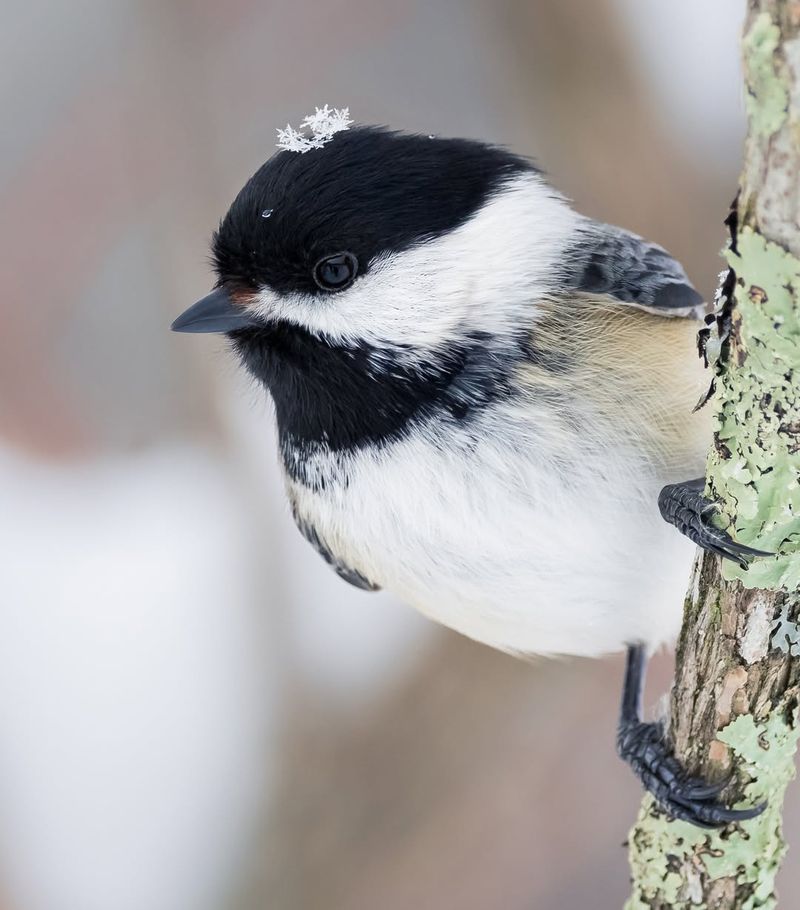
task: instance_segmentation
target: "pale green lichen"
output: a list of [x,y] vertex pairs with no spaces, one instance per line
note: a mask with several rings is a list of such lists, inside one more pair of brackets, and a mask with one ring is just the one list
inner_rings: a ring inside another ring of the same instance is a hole
[[696,910],[702,905],[690,883],[699,876],[707,893],[708,880],[735,879],[738,894],[748,894],[740,910],[766,910],[775,906],[774,880],[786,848],[781,834],[781,811],[786,787],[794,775],[794,757],[800,732],[794,717],[788,722],[782,712],[775,711],[765,723],[756,723],[750,715],[741,715],[718,734],[718,739],[728,745],[739,761],[739,772],[746,782],[742,807],[767,800],[767,808],[762,815],[725,832],[705,831],[684,822],[670,820],[655,807],[651,797],[645,800],[631,838],[630,849],[634,888],[625,910],[649,910],[655,901],[678,910]]
[[651,907],[649,901],[657,897],[664,903],[676,907],[683,906],[680,899],[681,891],[684,885],[684,877],[681,870],[707,838],[707,832],[688,823],[676,820],[670,821],[656,806],[652,797],[648,795],[643,801],[630,841],[630,857],[634,888],[625,910],[638,910]]
[[771,647],[793,657],[800,657],[800,626],[790,618],[790,605],[786,602],[781,609],[781,613],[772,625],[770,643]]
[[[796,592],[800,585],[800,262],[780,246],[745,228],[739,234],[737,252],[726,255],[738,278],[730,344],[717,368],[716,441],[709,458],[707,495],[721,503],[719,522],[736,540],[779,555],[756,559],[747,571],[723,559],[722,575],[751,589]],[[781,814],[786,787],[793,776],[799,732],[796,714],[782,704],[761,721],[742,714],[718,734],[719,741],[727,745],[743,781],[742,807],[765,801],[768,806],[761,816],[718,833],[668,819],[647,796],[629,840],[634,890],[625,910],[650,910],[653,906],[689,910],[723,905],[712,897],[717,889],[735,890],[737,910],[770,910],[776,906],[775,877],[786,849],[781,830]],[[750,138],[768,139],[785,125],[789,106],[786,74],[793,64],[779,48],[780,30],[767,12],[754,16],[743,42]],[[800,651],[800,628],[790,619],[797,612],[788,604],[773,628],[769,644],[795,655]]]
[[729,561],[723,561],[723,576],[729,580],[737,579],[748,588],[795,591],[800,587],[800,396],[798,365],[800,360],[800,262],[777,244],[772,243],[747,228],[738,237],[738,255],[728,251],[727,258],[738,277],[734,333],[730,354],[718,380],[716,444],[708,459],[709,494],[722,503],[720,520],[736,540],[780,555],[756,559],[746,571]]
[[780,128],[786,119],[789,99],[788,93],[775,66],[775,54],[780,38],[780,31],[767,12],[762,12],[754,20],[743,41],[743,51],[747,85],[746,105],[752,131],[755,135],[770,136]]
[[[735,539],[779,555],[755,560],[747,571],[723,560],[723,574],[750,588],[795,591],[800,587],[800,380],[800,263],[782,248],[745,228],[738,237],[738,254],[728,253],[728,262],[737,274],[736,307],[728,354],[718,366],[715,446],[708,459],[709,495],[721,503],[720,521]],[[781,833],[781,810],[786,787],[793,774],[798,735],[796,719],[778,708],[762,723],[742,714],[717,735],[730,748],[745,783],[742,806],[768,801],[764,814],[727,832],[707,832],[686,823],[671,821],[647,797],[631,837],[630,850],[635,889],[626,910],[647,910],[655,904],[683,910],[698,910],[712,880],[734,882],[741,910],[766,910],[775,906],[774,882],[785,848]],[[699,877],[702,888],[692,887]]]

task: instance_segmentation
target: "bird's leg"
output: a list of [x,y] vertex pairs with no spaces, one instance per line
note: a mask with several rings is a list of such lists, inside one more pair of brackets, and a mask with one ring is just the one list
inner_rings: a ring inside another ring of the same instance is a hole
[[662,517],[697,545],[720,556],[737,562],[742,568],[746,568],[753,557],[775,555],[736,542],[723,530],[716,528],[709,520],[716,507],[714,503],[706,499],[703,494],[705,483],[703,477],[695,480],[665,486],[659,494],[658,503]]
[[728,809],[717,798],[729,782],[729,778],[717,783],[710,783],[687,774],[672,752],[667,742],[663,724],[642,722],[641,707],[646,672],[647,658],[645,646],[638,644],[628,646],[624,684],[617,738],[617,749],[620,756],[631,768],[659,805],[670,815],[703,828],[719,828],[731,823],[753,818],[764,810],[766,803],[747,809]]

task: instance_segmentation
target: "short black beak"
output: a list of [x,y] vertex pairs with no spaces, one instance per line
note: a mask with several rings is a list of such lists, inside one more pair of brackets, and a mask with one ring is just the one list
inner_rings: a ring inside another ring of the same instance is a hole
[[191,333],[226,333],[257,325],[256,321],[242,308],[234,304],[227,292],[222,288],[218,288],[190,307],[171,324],[171,331]]

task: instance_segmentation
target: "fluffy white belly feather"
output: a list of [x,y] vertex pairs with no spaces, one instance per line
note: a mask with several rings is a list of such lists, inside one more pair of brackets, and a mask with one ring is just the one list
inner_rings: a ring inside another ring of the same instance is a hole
[[517,424],[510,413],[494,410],[468,431],[428,431],[378,449],[369,448],[345,455],[319,454],[307,465],[307,474],[325,482],[315,488],[289,480],[289,495],[298,514],[308,521],[335,555],[364,576],[446,626],[502,650],[524,654],[567,654],[595,656],[622,648],[627,642],[644,641],[653,647],[672,640],[678,632],[694,546],[659,517],[657,495],[662,485],[701,474],[702,457],[682,466],[644,462],[633,445],[621,440],[616,448],[592,451],[586,440],[576,455],[548,454],[547,443],[528,422]]
[[287,489],[295,511],[343,563],[441,623],[498,649],[523,654],[601,655],[640,640],[653,648],[676,638],[695,547],[661,519],[656,503],[663,485],[702,476],[709,437],[709,413],[691,411],[707,382],[693,344],[697,326],[691,319],[661,319],[603,299],[574,297],[569,301],[570,317],[566,323],[557,303],[539,302],[534,337],[543,350],[563,351],[571,367],[564,374],[522,364],[514,380],[522,394],[489,407],[466,422],[433,418],[396,441],[335,454],[322,447],[297,463]]

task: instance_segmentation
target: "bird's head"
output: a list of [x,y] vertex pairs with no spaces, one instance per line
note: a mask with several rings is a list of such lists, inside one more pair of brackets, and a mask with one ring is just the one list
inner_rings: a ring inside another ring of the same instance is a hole
[[569,208],[547,186],[532,163],[503,149],[474,141],[403,134],[376,127],[355,127],[339,132],[309,151],[280,150],[259,169],[238,194],[213,238],[213,258],[218,278],[217,289],[178,318],[172,327],[177,331],[229,333],[240,350],[252,341],[262,347],[270,330],[298,330],[332,345],[367,345],[421,352],[426,357],[462,335],[512,330],[505,316],[523,296],[528,303],[553,270],[560,233],[566,233]]

